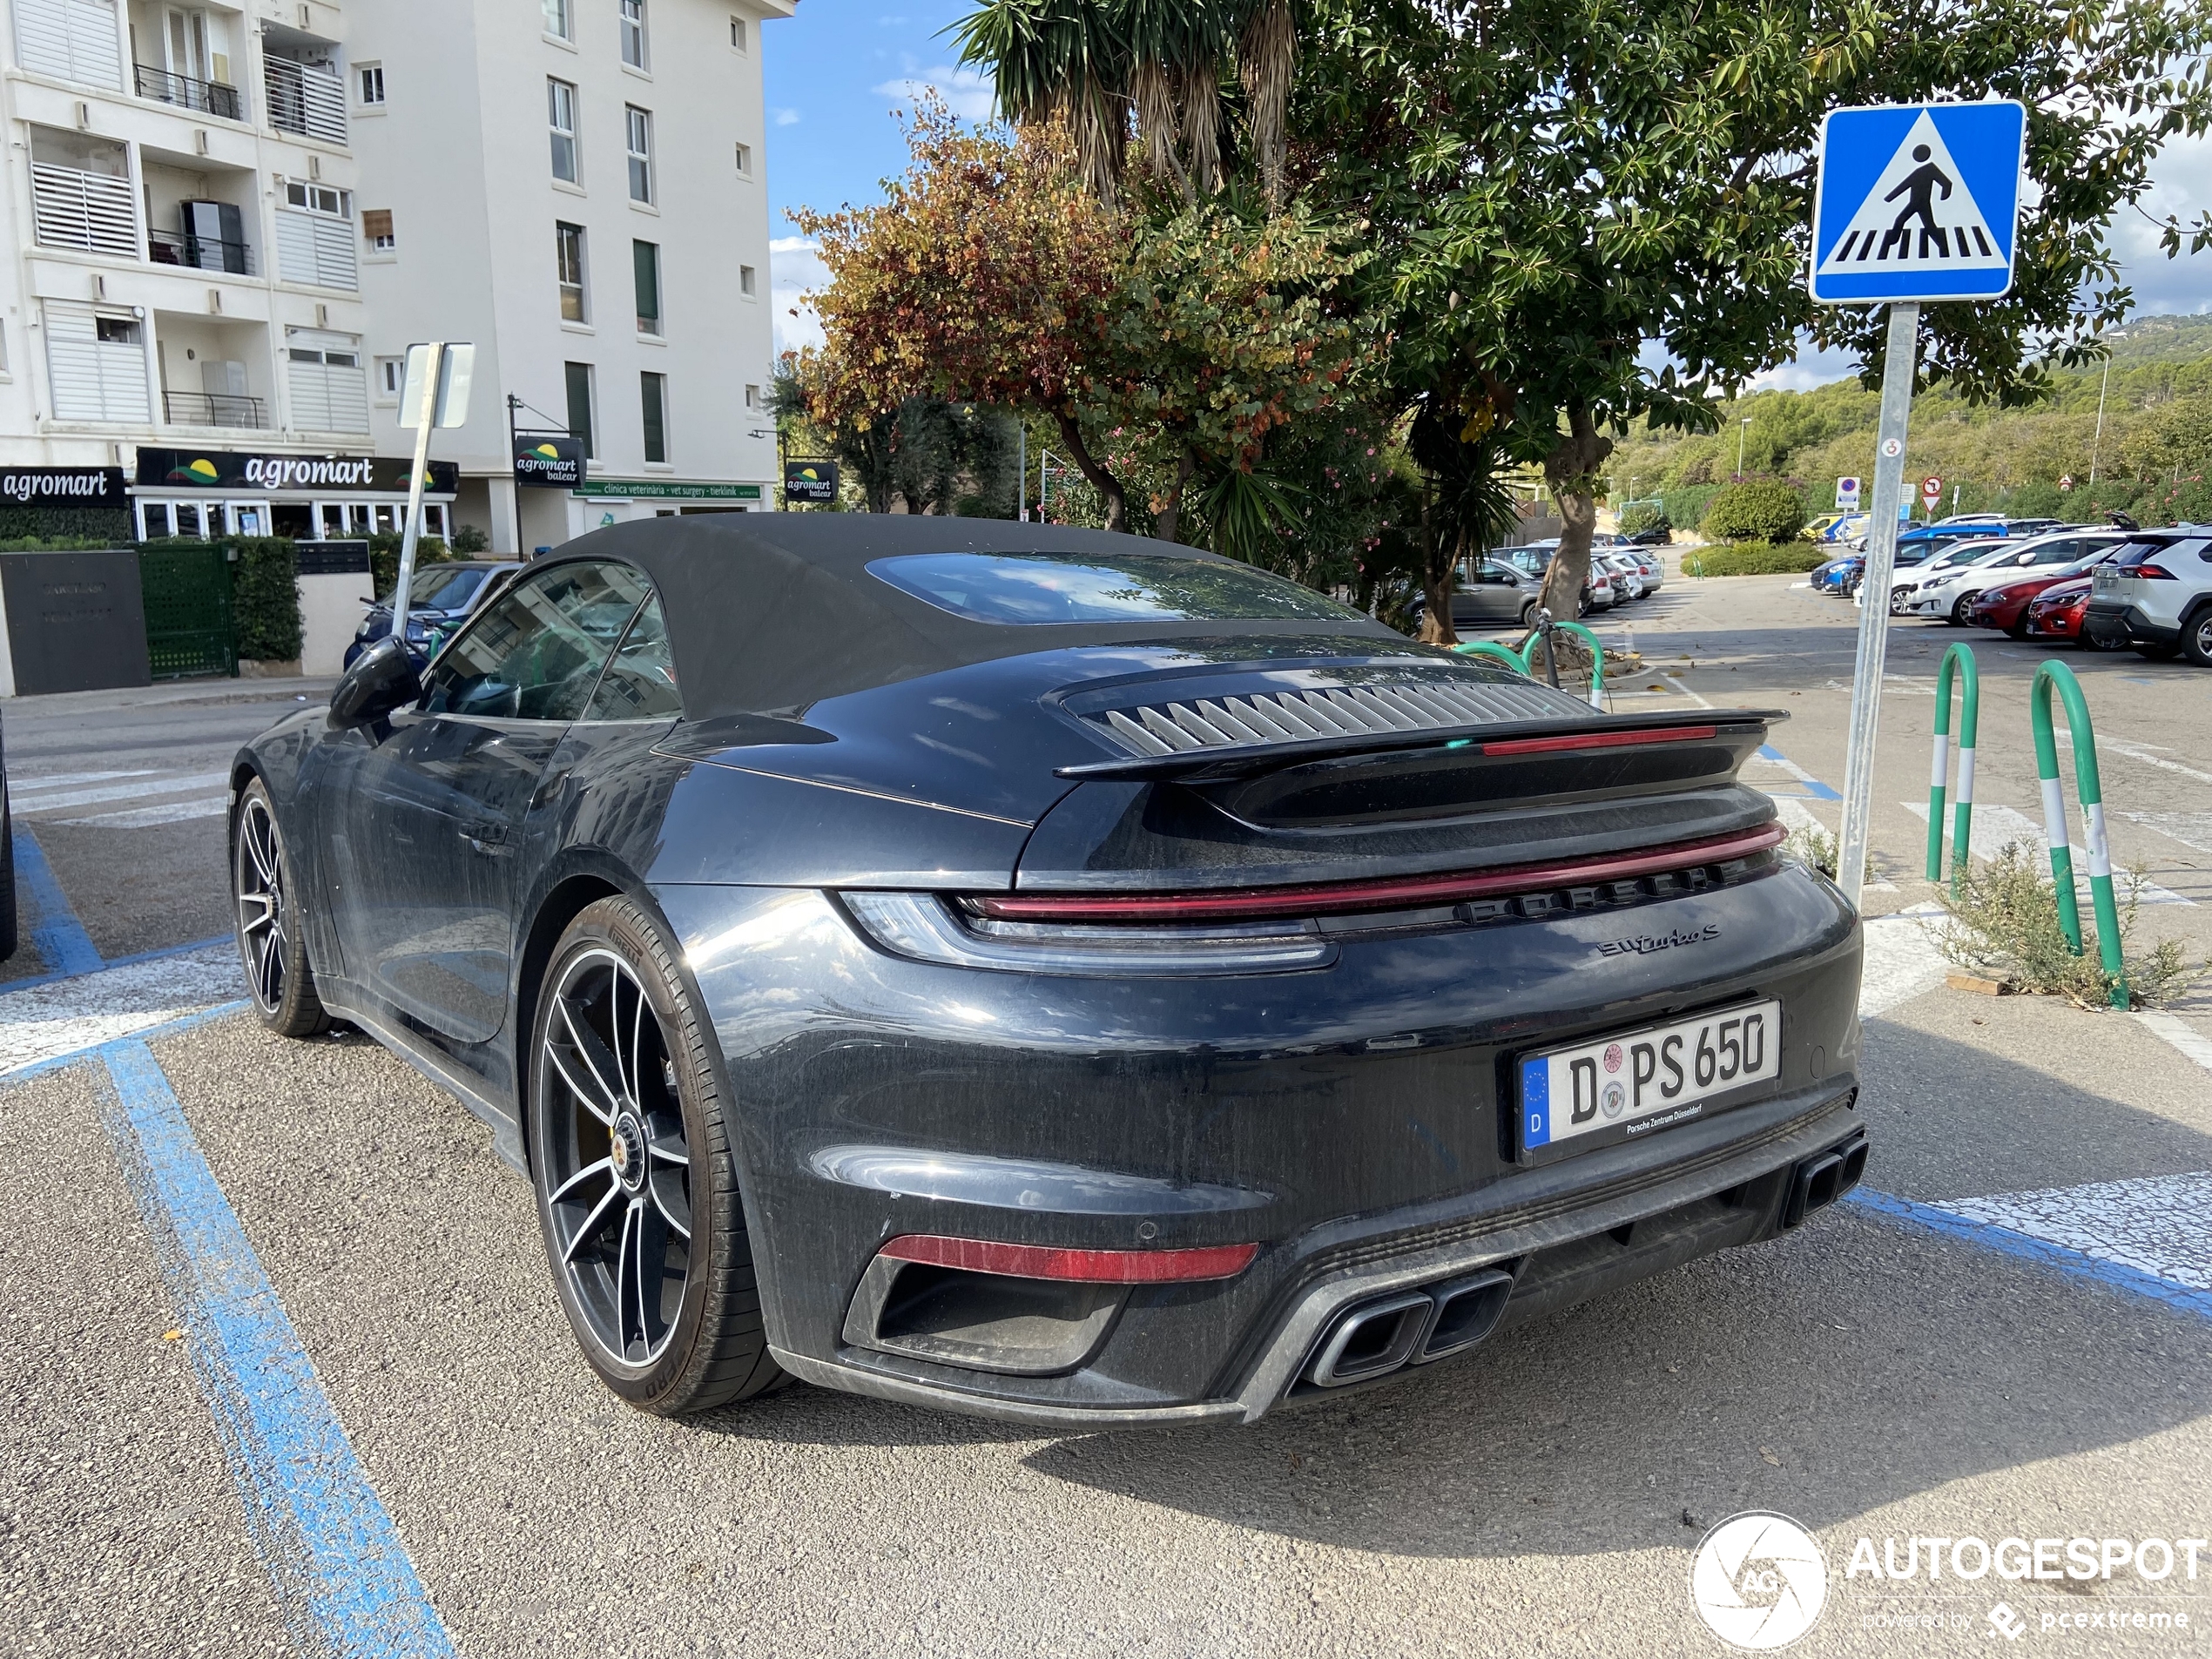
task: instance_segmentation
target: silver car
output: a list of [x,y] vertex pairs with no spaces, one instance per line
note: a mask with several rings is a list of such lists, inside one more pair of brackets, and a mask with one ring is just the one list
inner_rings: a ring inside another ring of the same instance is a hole
[[2092,593],[2083,620],[2083,631],[2097,643],[2108,645],[2128,644],[2148,658],[2162,658],[2182,654],[2196,665],[2212,667],[2212,526],[2194,524],[2128,534],[2118,554],[2092,572]]

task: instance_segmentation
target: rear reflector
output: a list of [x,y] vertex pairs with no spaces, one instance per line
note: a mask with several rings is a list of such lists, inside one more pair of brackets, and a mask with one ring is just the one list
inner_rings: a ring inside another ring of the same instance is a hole
[[933,1235],[907,1235],[891,1239],[878,1254],[895,1259],[974,1272],[1041,1279],[1111,1284],[1143,1284],[1200,1281],[1231,1278],[1244,1271],[1258,1252],[1255,1244],[1186,1249],[1138,1251],[1068,1249],[998,1243]]
[[965,900],[974,913],[995,921],[1039,922],[1187,921],[1314,915],[1440,906],[1469,900],[1634,878],[1743,858],[1770,849],[1786,839],[1781,825],[1771,823],[1733,834],[1569,861],[1514,866],[1476,873],[1460,872],[1335,884],[1170,894],[975,896]]

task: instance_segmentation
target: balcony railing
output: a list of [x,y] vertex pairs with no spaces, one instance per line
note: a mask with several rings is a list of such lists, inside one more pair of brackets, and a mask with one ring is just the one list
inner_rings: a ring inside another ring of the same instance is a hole
[[347,142],[346,98],[343,79],[333,72],[273,57],[264,58],[266,91],[270,121],[273,127],[341,145]]
[[149,236],[149,259],[153,264],[190,267],[228,274],[249,276],[258,274],[251,245],[154,230]]
[[268,430],[269,423],[263,399],[240,395],[163,392],[164,422],[173,425]]
[[130,179],[36,161],[31,165],[36,240],[41,246],[136,258],[138,247],[135,199]]
[[229,84],[203,81],[143,64],[134,65],[138,96],[230,120],[246,119],[245,100],[240,90]]

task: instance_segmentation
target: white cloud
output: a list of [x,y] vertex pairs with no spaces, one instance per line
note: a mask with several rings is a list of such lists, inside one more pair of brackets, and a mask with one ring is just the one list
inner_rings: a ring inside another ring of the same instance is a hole
[[992,120],[996,113],[996,102],[992,85],[980,72],[971,68],[943,65],[911,70],[905,78],[882,83],[870,90],[909,108],[925,93],[934,93],[957,117],[971,121]]
[[1753,377],[1747,385],[1746,391],[1781,390],[1804,391],[1856,374],[1859,361],[1854,354],[1839,349],[1813,350],[1808,342],[1801,341],[1798,354],[1790,361]]
[[801,118],[800,111],[792,108],[779,108],[772,112],[774,125],[779,127],[788,126],[798,124]]
[[2123,206],[2114,226],[2112,245],[2122,265],[2122,280],[2134,288],[2137,315],[2195,314],[2212,309],[2212,251],[2168,260],[2159,246],[2157,229],[2143,217],[2179,216],[2185,227],[2212,206],[2212,136],[2169,140],[2154,164],[2155,184],[2143,199],[2141,212]]
[[821,347],[825,337],[819,318],[802,295],[827,285],[829,274],[819,256],[818,245],[800,235],[771,240],[771,296],[773,307],[775,345],[778,354],[807,346]]

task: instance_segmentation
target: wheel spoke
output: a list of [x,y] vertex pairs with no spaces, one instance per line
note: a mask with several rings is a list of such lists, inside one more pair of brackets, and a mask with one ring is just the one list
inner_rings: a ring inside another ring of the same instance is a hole
[[[631,988],[635,1001],[630,1033],[630,1052],[627,1080],[630,1099],[643,1107],[644,1076],[642,1067],[642,1042],[645,1003],[641,984],[632,981]],[[617,975],[618,980],[628,976]]]
[[618,1346],[627,1358],[636,1331],[636,1342],[643,1346],[646,1342],[642,1303],[642,1263],[638,1254],[640,1206],[633,1202],[625,1210],[617,1255],[617,1295]]
[[241,909],[249,905],[259,907],[259,914],[241,917],[241,928],[249,934],[273,924],[276,920],[276,909],[269,895],[264,893],[242,893],[239,895]]
[[619,1182],[611,1184],[610,1189],[570,1238],[563,1254],[563,1262],[571,1264],[583,1247],[604,1229],[606,1220],[616,1206],[625,1196]]
[[278,1001],[281,974],[281,938],[278,931],[273,928],[260,934],[254,941],[258,954],[257,978],[263,1002],[273,1008]]
[[557,1005],[570,1038],[570,1045],[586,1068],[597,1089],[595,1096],[578,1089],[572,1076],[561,1061],[558,1050],[549,1045],[548,1053],[561,1069],[564,1079],[586,1102],[603,1123],[610,1123],[624,1097],[607,1083],[607,1071],[614,1069],[612,1058],[588,1022],[577,1020],[566,996],[563,996]]
[[550,1195],[548,1203],[559,1204],[578,1188],[595,1177],[604,1177],[611,1181],[615,1179],[611,1158],[604,1158],[582,1169],[566,1179],[558,1189]]
[[271,821],[266,812],[256,810],[250,818],[246,840],[248,852],[266,887],[273,887],[276,882],[276,863],[268,843],[271,831]]
[[637,1301],[636,1306],[640,1338],[649,1352],[657,1346],[668,1325],[662,1313],[667,1274],[668,1229],[658,1210],[640,1199],[634,1207],[636,1220],[634,1244]]
[[673,1170],[657,1172],[650,1178],[648,1185],[655,1207],[666,1224],[688,1244],[691,1237],[691,1214],[682,1177]]
[[650,1116],[644,1119],[647,1143],[654,1163],[688,1166],[690,1162],[686,1147],[680,1140],[664,1137],[660,1127]]

